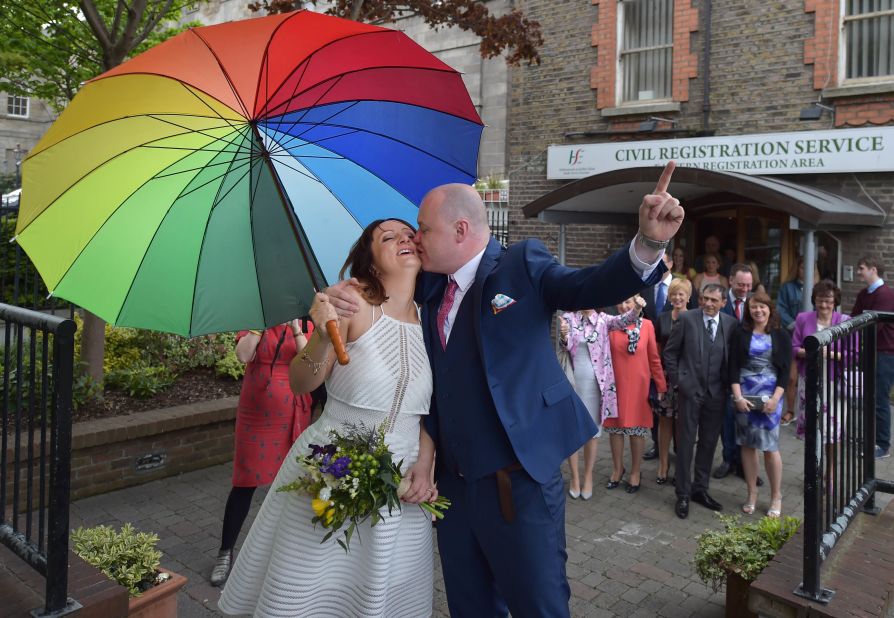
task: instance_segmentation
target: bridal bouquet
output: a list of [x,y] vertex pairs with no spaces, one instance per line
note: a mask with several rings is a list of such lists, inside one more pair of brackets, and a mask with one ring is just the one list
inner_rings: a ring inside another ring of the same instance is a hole
[[[323,446],[310,444],[311,453],[297,458],[307,475],[279,488],[277,492],[296,491],[308,493],[315,516],[311,523],[319,523],[329,531],[320,542],[325,542],[346,523],[350,522],[344,532],[344,541],[338,539],[339,545],[346,551],[358,525],[370,518],[372,527],[383,519],[380,509],[387,506],[389,515],[395,507],[401,509],[400,498],[409,488],[409,479],[403,479],[400,470],[401,462],[395,463],[384,439],[384,426],[377,429],[369,429],[362,425],[346,425],[343,432],[330,430],[330,443]],[[450,504],[450,500],[439,496],[436,500],[418,504],[422,509],[440,519]]]

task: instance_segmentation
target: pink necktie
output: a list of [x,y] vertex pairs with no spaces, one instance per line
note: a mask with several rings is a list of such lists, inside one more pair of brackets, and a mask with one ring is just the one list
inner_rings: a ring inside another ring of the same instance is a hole
[[738,321],[742,322],[742,300],[737,298],[735,302],[736,304],[735,310],[736,316]]
[[456,293],[458,286],[454,279],[450,276],[437,316],[437,325],[441,343],[442,349],[446,349],[446,336],[445,329],[447,317],[454,303]]

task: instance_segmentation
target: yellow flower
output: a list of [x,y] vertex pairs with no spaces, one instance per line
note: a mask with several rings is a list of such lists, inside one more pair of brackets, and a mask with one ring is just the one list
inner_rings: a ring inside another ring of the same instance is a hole
[[330,508],[326,511],[325,516],[325,525],[330,525],[332,522],[334,518],[335,514],[335,508]]
[[312,500],[312,508],[314,512],[317,517],[322,517],[325,512],[329,506],[330,502],[326,500],[316,498]]

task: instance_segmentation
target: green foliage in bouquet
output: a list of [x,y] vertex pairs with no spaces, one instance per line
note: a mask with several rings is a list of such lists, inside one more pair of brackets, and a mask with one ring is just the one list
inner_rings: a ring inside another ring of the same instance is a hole
[[719,515],[723,528],[719,530],[709,530],[701,534],[697,539],[697,548],[694,560],[695,569],[700,578],[716,592],[722,588],[729,573],[736,573],[748,582],[753,581],[787,540],[796,532],[800,524],[800,519],[793,517],[771,518],[765,517],[755,522],[741,524],[739,516],[731,516]]
[[[329,530],[321,542],[325,542],[348,522],[343,539],[336,540],[347,553],[352,537],[360,525],[368,519],[373,527],[382,520],[381,510],[387,507],[389,514],[401,507],[400,499],[402,475],[400,471],[402,461],[395,463],[386,443],[384,426],[372,430],[363,425],[348,424],[341,433],[335,430],[330,431],[330,443],[323,446],[310,444],[311,453],[296,458],[307,474],[284,486],[277,488],[277,492],[296,491],[309,494],[314,515],[311,523],[320,525]],[[440,496],[436,500],[418,505],[439,519],[450,505],[450,500]]]
[[71,532],[72,550],[85,561],[100,570],[110,578],[128,589],[130,596],[138,596],[152,585],[157,574],[162,553],[155,548],[158,541],[157,535],[143,532],[136,532],[130,523],[126,523],[119,532],[108,526],[98,526],[90,528],[79,528]]

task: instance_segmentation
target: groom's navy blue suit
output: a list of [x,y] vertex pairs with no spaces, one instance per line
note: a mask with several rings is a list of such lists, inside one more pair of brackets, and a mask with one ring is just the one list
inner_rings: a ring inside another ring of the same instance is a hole
[[[417,294],[422,301],[422,328],[434,375],[434,396],[425,427],[437,444],[437,478],[440,492],[454,501],[444,520],[438,524],[438,539],[451,617],[505,616],[508,607],[514,618],[530,616],[568,616],[570,592],[565,574],[564,493],[559,464],[596,433],[596,426],[559,366],[551,338],[552,316],[557,309],[574,310],[611,305],[658,281],[664,269],[660,264],[646,283],[632,266],[626,247],[600,265],[577,270],[561,266],[538,240],[527,240],[505,250],[492,238],[484,253],[472,285],[463,298],[454,321],[446,349],[442,349],[435,321],[446,285],[445,275],[424,274]],[[510,478],[514,518],[508,523],[499,501],[498,478]],[[493,310],[492,300],[500,293],[516,301],[498,313]]]

